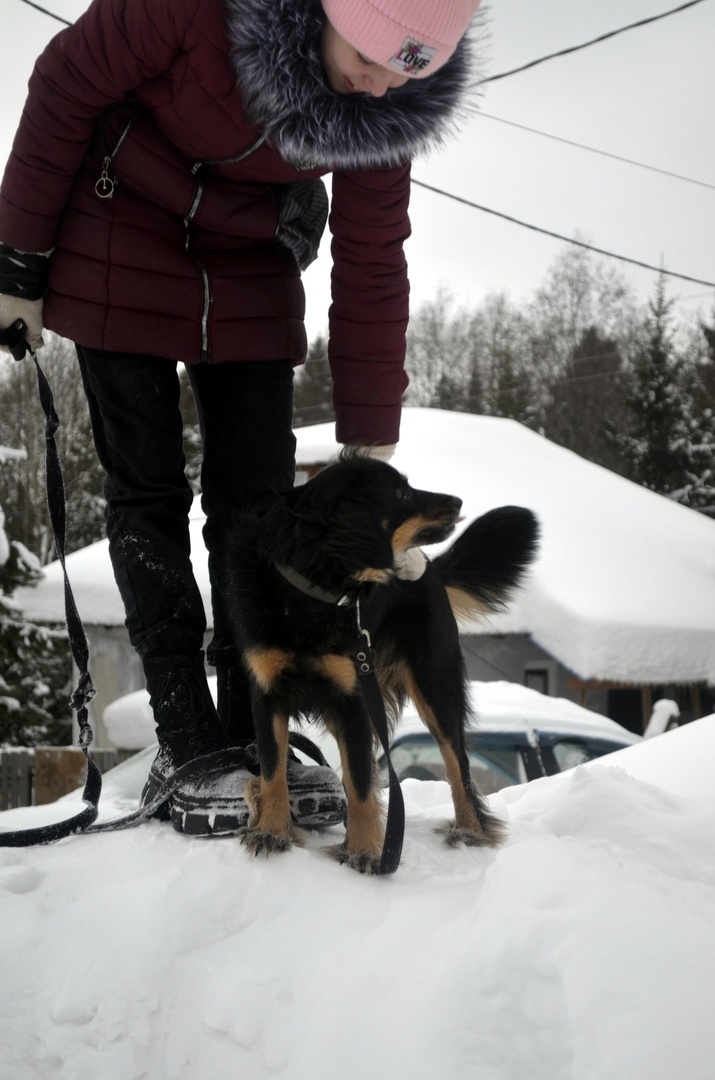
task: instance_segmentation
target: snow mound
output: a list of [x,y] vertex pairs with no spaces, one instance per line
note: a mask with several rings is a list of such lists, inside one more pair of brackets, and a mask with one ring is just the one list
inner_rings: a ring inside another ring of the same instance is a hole
[[[274,1075],[290,1080],[364,1080],[365,1076],[462,1080],[712,1080],[715,948],[715,791],[708,768],[715,755],[715,715],[556,777],[500,792],[489,801],[510,823],[510,839],[500,850],[447,849],[433,831],[452,809],[446,784],[405,781],[407,832],[402,866],[387,879],[363,878],[325,857],[322,847],[341,838],[341,828],[307,836],[306,846],[267,860],[251,858],[235,840],[189,840],[156,821],[126,833],[73,838],[47,848],[0,851],[0,1037],[4,1074],[17,1080],[62,1076],[62,1080],[215,1080],[227,1076],[258,1080]],[[148,768],[151,749],[107,775],[104,815],[125,810]],[[0,828],[22,827],[72,810],[72,798],[58,805],[0,814]]]

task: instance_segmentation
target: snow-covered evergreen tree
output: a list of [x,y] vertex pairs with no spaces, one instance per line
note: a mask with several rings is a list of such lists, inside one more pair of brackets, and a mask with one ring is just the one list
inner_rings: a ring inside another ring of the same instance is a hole
[[[55,630],[27,622],[13,600],[12,594],[21,585],[32,585],[39,577],[39,560],[20,543],[9,538],[5,526],[5,517],[0,506],[0,746],[64,745],[71,742],[71,711],[68,703],[71,691],[71,657],[64,628]],[[0,446],[0,466],[23,458],[24,452]]]
[[675,342],[672,311],[674,301],[667,299],[664,279],[661,274],[640,335],[626,367],[624,400],[630,416],[627,429],[616,434],[615,441],[628,467],[628,475],[634,481],[695,509],[710,513],[715,513],[715,487],[713,473],[715,465],[715,420],[712,409],[699,407],[697,399],[697,369]]
[[334,420],[334,411],[332,403],[332,382],[328,357],[327,339],[320,334],[310,345],[305,364],[297,370],[294,389],[294,427],[300,427]]

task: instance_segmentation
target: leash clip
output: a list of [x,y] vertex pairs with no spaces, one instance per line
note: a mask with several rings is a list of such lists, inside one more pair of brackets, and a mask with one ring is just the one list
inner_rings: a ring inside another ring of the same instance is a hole
[[[374,673],[374,655],[372,651],[372,644],[369,631],[361,625],[360,614],[360,602],[358,597],[356,604],[356,612],[358,631],[358,639],[355,652],[355,663],[358,675],[364,675]],[[364,643],[360,640],[364,638]]]
[[360,599],[359,596],[356,600],[356,617],[358,632],[358,636],[366,639],[368,649],[372,648],[371,638],[368,630],[361,625]]

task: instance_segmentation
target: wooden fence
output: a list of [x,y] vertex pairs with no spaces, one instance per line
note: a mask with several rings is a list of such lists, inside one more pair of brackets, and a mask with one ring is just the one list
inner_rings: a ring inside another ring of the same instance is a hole
[[[49,803],[84,785],[85,759],[81,750],[75,747],[1,748],[0,751],[0,811],[19,807]],[[90,754],[102,773],[132,756],[134,751],[110,749],[93,749]]]

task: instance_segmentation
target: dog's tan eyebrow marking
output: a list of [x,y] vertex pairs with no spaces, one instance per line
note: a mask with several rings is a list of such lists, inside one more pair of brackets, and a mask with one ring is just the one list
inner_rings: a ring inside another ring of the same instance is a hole
[[356,581],[368,583],[386,584],[391,580],[392,576],[389,569],[381,568],[365,568],[352,575],[352,579]]
[[292,654],[279,649],[263,648],[251,648],[246,651],[245,660],[256,681],[264,691],[268,691],[284,670],[292,664]]
[[350,694],[356,690],[357,676],[353,661],[348,657],[337,654],[327,654],[315,659],[311,665],[318,671],[336,685],[343,693]]

